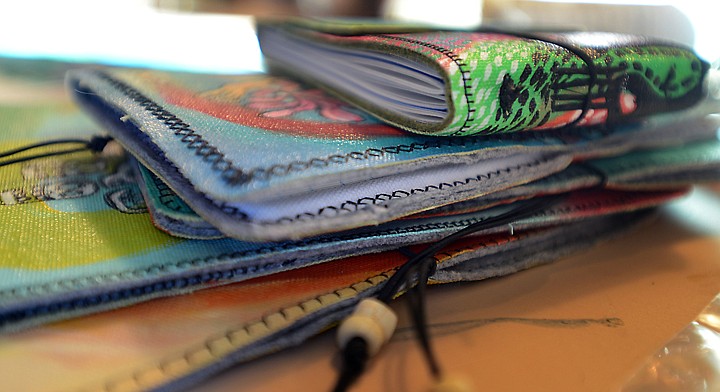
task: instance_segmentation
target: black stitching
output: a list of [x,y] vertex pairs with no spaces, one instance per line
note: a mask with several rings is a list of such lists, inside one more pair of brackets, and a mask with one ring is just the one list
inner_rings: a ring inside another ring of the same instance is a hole
[[[414,188],[408,191],[401,189],[392,191],[391,194],[381,193],[371,196],[365,196],[355,201],[348,200],[342,203],[338,206],[327,205],[320,208],[314,213],[308,212],[304,212],[293,217],[281,217],[274,221],[256,221],[252,223],[260,225],[270,225],[291,223],[300,220],[317,218],[327,212],[332,211],[334,216],[340,210],[346,211],[352,213],[358,210],[357,206],[378,205],[380,201],[386,201],[406,197],[420,193],[424,193],[433,190],[440,190],[460,186],[467,185],[471,182],[486,180],[501,175],[502,172],[509,173],[513,171],[530,168],[549,161],[555,157],[544,157],[531,162],[528,162],[482,174],[462,180],[457,180],[452,183],[444,183],[427,185],[423,188]],[[154,175],[152,175],[154,183],[159,186],[161,194],[158,199],[165,206],[176,211],[181,211],[176,202],[178,196],[173,193],[171,189]],[[216,205],[228,214],[243,214],[237,208],[223,204]]]
[[631,195],[622,194],[604,198],[599,200],[591,200],[580,203],[574,203],[566,205],[562,205],[548,209],[539,211],[532,217],[545,217],[586,211],[599,208],[610,207],[620,204],[626,204],[630,201],[636,200],[636,198]]
[[141,93],[127,84],[104,73],[97,72],[98,76],[104,79],[113,87],[143,107],[158,120],[174,131],[175,135],[182,136],[179,140],[187,145],[187,148],[195,150],[195,154],[202,157],[206,161],[213,164],[212,167],[216,169],[221,169],[222,173],[222,178],[232,185],[238,185],[248,183],[252,179],[241,169],[236,168],[234,164],[229,160],[216,148],[203,139],[202,135],[198,134],[186,123],[168,111],[162,108],[157,104]]
[[330,163],[339,164],[345,164],[351,160],[364,160],[381,157],[388,154],[410,153],[431,148],[462,147],[482,144],[488,140],[479,137],[453,138],[444,137],[422,142],[414,142],[409,145],[388,146],[380,148],[369,148],[363,151],[354,151],[342,154],[335,154],[324,158],[316,157],[304,162],[300,161],[295,161],[288,164],[281,170],[271,170],[271,168],[259,168],[251,170],[239,168],[216,147],[212,145],[199,133],[188,124],[150,99],[139,91],[122,81],[98,70],[95,75],[105,80],[118,91],[134,101],[171,130],[178,136],[183,136],[178,139],[205,161],[212,164],[212,168],[221,172],[221,177],[231,185],[242,185],[258,177],[266,179],[273,176],[280,176],[309,169],[313,167],[327,167]]
[[[428,185],[423,188],[414,188],[409,191],[401,189],[393,191],[390,193],[379,193],[373,196],[366,196],[361,198],[354,202],[349,200],[342,203],[338,206],[326,206],[319,208],[316,213],[304,212],[293,217],[282,217],[275,221],[261,221],[256,223],[262,225],[267,225],[287,223],[308,219],[314,219],[327,213],[337,214],[339,210],[354,212],[358,210],[357,206],[382,205],[386,202],[393,199],[398,199],[421,193],[452,188],[486,180],[516,171],[533,167],[549,161],[554,157],[544,157],[531,162],[522,163],[517,165],[495,170],[462,180],[457,180],[452,183],[445,182],[435,185]],[[348,209],[349,206],[356,207],[353,209]]]
[[[437,51],[449,58],[453,61],[461,72],[463,85],[463,92],[468,108],[473,103],[470,82],[471,82],[470,71],[467,67],[467,64],[461,60],[459,55],[448,49],[438,45],[410,38],[383,34],[378,34],[377,37],[396,40],[410,43],[429,48]],[[471,113],[469,110],[462,125],[458,131],[454,132],[451,136],[456,136],[461,134],[471,127],[470,123],[474,121],[474,118],[471,118]]]
[[[523,141],[532,140],[543,141],[553,138],[562,138],[568,136],[592,137],[598,132],[602,135],[607,135],[610,131],[606,126],[584,128],[580,130],[567,128],[541,132],[518,132],[500,135],[488,135],[472,137],[451,138],[447,137],[430,139],[423,142],[414,142],[409,145],[404,144],[379,148],[369,148],[363,153],[352,152],[342,155],[336,154],[326,158],[313,158],[305,162],[294,161],[288,164],[286,174],[292,171],[318,166],[324,167],[329,165],[329,161],[333,160],[346,164],[351,158],[360,159],[366,159],[370,156],[389,154],[411,153],[418,150],[422,150],[454,146],[459,147],[478,145],[492,141]],[[98,72],[98,76],[106,80],[130,98],[153,113],[158,113],[159,118],[166,118],[170,128],[174,128],[177,135],[190,136],[197,136],[193,141],[204,140],[196,131],[190,129],[189,125],[169,112],[161,108],[155,103],[130,86],[104,73]],[[213,168],[221,171],[224,178],[234,185],[256,176],[273,174],[277,175],[275,170],[259,169],[248,172],[236,168],[231,160],[225,159],[223,153],[206,143],[208,154],[203,156],[204,160],[211,163]],[[218,207],[225,213],[235,215],[244,220],[249,220],[246,214],[236,208],[223,203],[218,203],[199,191],[204,198]],[[348,200],[338,208],[347,211],[349,206],[354,206],[357,211],[357,205],[365,205],[363,199],[375,204],[374,198],[367,197],[359,200],[356,204]],[[411,195],[417,193],[440,188],[430,184],[423,189],[417,188],[410,190]],[[282,218],[275,222],[260,222],[264,225],[279,224],[294,221],[290,218]],[[150,141],[148,144],[159,156],[164,157],[164,151]],[[168,161],[171,166],[180,174],[176,166]],[[489,178],[489,175],[479,175],[478,179],[485,177]],[[302,216],[314,216],[311,212]],[[466,178],[466,184],[470,181]]]
[[[315,237],[299,241],[290,241],[278,243],[269,243],[254,249],[230,252],[197,259],[180,261],[172,264],[164,264],[133,270],[124,271],[117,274],[103,274],[73,279],[66,279],[34,286],[29,286],[0,291],[0,297],[26,297],[21,292],[44,293],[54,293],[53,287],[77,288],[77,286],[86,286],[89,281],[93,282],[110,280],[115,277],[130,279],[136,277],[146,277],[170,269],[182,269],[191,266],[198,268],[228,260],[250,257],[278,251],[287,251],[335,242],[357,240],[388,235],[413,234],[423,231],[462,228],[470,224],[487,219],[486,217],[472,217],[456,221],[425,223],[403,227],[369,231],[362,231],[340,235],[331,235]],[[295,257],[281,262],[270,262],[246,266],[233,266],[233,268],[219,270],[213,274],[205,273],[159,282],[163,290],[193,286],[212,280],[224,280],[257,272],[269,273],[280,268],[287,268],[299,263]],[[150,289],[145,286],[119,289],[104,295],[110,296],[104,299],[70,299],[59,305],[63,309],[74,309],[88,306],[91,301],[115,301],[129,297],[136,293],[141,294],[147,290],[151,292],[158,287],[157,282],[148,285]],[[0,326],[9,321],[18,321],[11,315],[33,311],[28,309],[24,311],[14,311],[9,314],[0,314]],[[37,306],[38,311],[48,311],[46,306]],[[29,317],[26,315],[19,318],[19,320]]]

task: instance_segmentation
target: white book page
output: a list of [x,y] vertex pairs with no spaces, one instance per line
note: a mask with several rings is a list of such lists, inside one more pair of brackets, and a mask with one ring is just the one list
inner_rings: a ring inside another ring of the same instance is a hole
[[445,93],[445,83],[439,72],[427,65],[397,56],[373,51],[347,49],[305,41],[268,28],[263,34],[263,51],[270,58],[282,59],[283,63],[292,65],[294,69],[337,90],[370,102],[411,120],[430,123],[441,123],[448,114],[448,105]]

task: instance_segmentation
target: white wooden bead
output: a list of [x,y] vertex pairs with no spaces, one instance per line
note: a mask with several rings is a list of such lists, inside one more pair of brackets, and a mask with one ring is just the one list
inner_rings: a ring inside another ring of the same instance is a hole
[[380,301],[373,298],[362,300],[356,307],[353,313],[341,323],[337,333],[337,339],[339,346],[344,348],[348,341],[356,337],[361,337],[368,343],[368,352],[370,356],[375,355],[384,344],[390,339],[397,325],[397,317],[393,311],[387,305]]
[[393,310],[383,302],[374,298],[368,298],[362,300],[357,306],[354,312],[354,314],[370,317],[378,322],[382,328],[386,343],[390,339],[397,325],[397,317]]
[[363,316],[352,315],[343,321],[338,330],[337,335],[338,344],[343,347],[352,339],[356,337],[360,337],[367,343],[368,353],[371,356],[375,355],[383,344],[384,340],[382,329],[376,321],[371,318]]

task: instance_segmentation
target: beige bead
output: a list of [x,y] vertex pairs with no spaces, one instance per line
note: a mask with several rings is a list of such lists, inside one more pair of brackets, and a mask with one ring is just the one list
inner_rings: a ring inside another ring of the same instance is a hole
[[341,323],[337,333],[337,340],[340,347],[345,347],[348,341],[356,337],[360,337],[364,339],[368,346],[368,352],[370,356],[375,355],[383,345],[389,340],[393,333],[397,324],[397,317],[394,313],[387,305],[380,301],[373,298],[362,300],[356,307],[353,313]]

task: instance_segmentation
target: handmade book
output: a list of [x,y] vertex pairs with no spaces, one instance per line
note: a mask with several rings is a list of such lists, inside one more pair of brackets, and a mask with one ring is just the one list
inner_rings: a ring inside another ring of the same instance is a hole
[[[153,227],[136,180],[134,164],[121,150],[108,148],[101,153],[82,151],[9,163],[9,158],[0,159],[0,219],[3,223],[0,247],[4,253],[0,268],[0,368],[6,371],[3,381],[9,390],[158,390],[178,390],[197,384],[222,370],[301,343],[337,322],[361,299],[376,294],[408,258],[407,250],[414,252],[472,222],[485,220],[514,208],[511,204],[475,212],[468,206],[402,220],[373,228],[294,242],[250,243],[230,239],[190,240],[170,236]],[[449,246],[436,256],[437,272],[431,277],[433,283],[475,280],[504,275],[551,261],[628,229],[652,215],[649,208],[684,195],[685,186],[670,191],[638,192],[587,191],[575,193],[523,220],[482,233]],[[0,134],[0,146],[5,152],[32,143],[71,137],[88,138],[102,131],[68,104],[0,107],[5,132]],[[178,197],[166,188],[154,194],[164,208],[187,212]],[[49,146],[39,152],[57,152],[58,148]],[[713,154],[704,154],[709,165]],[[180,296],[195,290],[195,296]]]
[[585,126],[604,123],[613,124],[631,122],[654,114],[688,108],[701,100],[708,65],[690,49],[671,43],[621,34],[599,33],[532,33],[488,31],[439,31],[425,27],[335,20],[293,19],[258,22],[258,37],[266,61],[272,69],[318,85],[391,124],[417,133],[439,135],[464,135],[547,129],[570,125]]
[[634,148],[658,148],[714,136],[718,120],[695,115],[612,128],[602,126],[585,128],[580,132],[556,131],[490,136],[440,138],[411,134],[380,122],[321,91],[281,77],[262,75],[218,76],[177,74],[131,70],[83,70],[71,73],[67,80],[77,102],[98,120],[138,161],[176,193],[191,209],[223,235],[247,241],[277,241],[304,238],[384,223],[434,208],[484,196],[548,176],[566,168],[573,160],[616,155]]
[[[118,273],[98,275],[92,268],[77,268],[73,282],[82,282],[81,287],[53,286],[53,295],[30,290],[12,290],[25,296],[6,299],[5,308],[6,329],[18,329],[61,318],[201,289],[228,291],[226,284],[237,282],[284,299],[258,311],[223,338],[205,340],[205,347],[187,349],[182,359],[160,349],[152,358],[170,358],[173,365],[125,366],[120,376],[108,378],[134,389],[187,387],[226,367],[297,344],[340,321],[363,298],[388,292],[398,296],[418,282],[445,283],[501,276],[554,260],[630,228],[652,215],[652,208],[685,195],[693,181],[716,179],[711,170],[718,163],[717,119],[683,109],[671,117],[653,116],[621,126],[607,122],[545,131],[442,138],[408,133],[385,123],[308,85],[282,77],[265,75],[213,76],[130,70],[89,69],[70,72],[67,81],[74,98],[133,158],[126,161],[147,208],[146,223],[153,222],[160,238],[173,239],[172,245],[132,255],[131,262],[98,261],[115,269]],[[424,260],[429,274],[403,273],[416,257],[464,229],[481,228]],[[288,275],[308,281],[327,280],[321,294],[301,284],[291,299],[274,284]],[[352,272],[368,263],[376,266],[362,274]],[[107,383],[108,377],[100,376],[90,383]],[[172,367],[171,375],[156,371]],[[54,280],[55,271],[41,275]]]
[[[534,198],[539,198],[556,195],[586,194],[595,192],[608,196],[614,192],[605,193],[601,190],[618,191],[615,195],[633,196],[617,203],[619,208],[624,202],[626,208],[634,209],[631,199],[635,197],[650,197],[651,192],[685,188],[693,184],[709,183],[720,180],[720,142],[716,140],[707,140],[674,147],[637,151],[608,158],[592,159],[576,162],[559,172],[529,183],[520,185],[482,197],[452,204],[409,216],[393,224],[386,224],[352,232],[385,236],[389,231],[406,230],[417,230],[417,239],[423,230],[419,227],[433,225],[437,230],[446,225],[450,231],[440,230],[448,234],[453,227],[460,228],[463,221],[467,224],[483,220],[503,212],[505,208],[495,209],[491,208]],[[204,239],[220,238],[224,236],[219,230],[196,214],[165,182],[142,165],[137,165],[137,181],[154,224],[161,230],[177,237]],[[363,247],[369,245],[378,249],[379,243],[372,240],[363,245],[354,240],[355,246]],[[338,252],[345,248],[342,244],[332,244]],[[429,217],[441,217],[443,222],[424,219]],[[401,223],[416,222],[417,226],[406,226]],[[513,227],[522,227],[522,221],[517,221]],[[453,221],[453,216],[462,218]],[[631,193],[637,191],[642,192],[637,195]],[[610,203],[607,198],[602,203]]]
[[[683,196],[692,182],[716,179],[720,158],[716,119],[684,113],[672,120],[655,118],[625,127],[599,127],[497,136],[438,138],[402,133],[312,88],[281,78],[257,75],[235,77],[170,74],[156,71],[75,71],[68,80],[76,98],[131,154],[109,147],[101,152],[77,151],[61,154],[51,146],[0,160],[0,217],[5,222],[0,244],[5,253],[0,270],[0,331],[11,334],[0,337],[0,368],[10,370],[4,382],[12,389],[23,390],[31,386],[67,389],[175,390],[189,387],[224,369],[300,343],[338,322],[361,299],[378,294],[411,257],[466,227],[512,216],[445,247],[428,260],[435,266],[429,282],[445,283],[501,276],[546,263],[627,230],[653,215],[652,208]],[[0,108],[5,131],[0,136],[3,152],[71,137],[86,139],[105,132],[66,104],[57,106]],[[257,238],[299,238],[258,242],[219,237],[240,232],[272,212],[296,218],[277,220],[274,231],[257,230]],[[305,215],[314,201],[345,204],[347,210]],[[247,220],[228,207],[250,206],[263,199]],[[111,309],[116,311],[77,320],[37,327],[42,324]],[[380,195],[350,209],[356,191]],[[224,202],[212,192],[232,194],[237,205]],[[228,213],[220,225],[211,210]],[[387,193],[399,184],[410,191]],[[198,290],[197,295],[161,299]]]
[[[0,267],[0,331],[13,331],[72,317],[273,274],[342,259],[438,241],[468,225],[492,219],[554,194],[566,194],[553,203],[537,205],[536,214],[476,234],[506,237],[509,245],[496,247],[486,264],[465,263],[481,256],[473,252],[462,252],[463,258],[446,259],[433,279],[437,281],[467,280],[506,274],[560,257],[558,252],[539,259],[532,252],[542,247],[557,248],[557,241],[563,241],[565,252],[583,247],[591,240],[629,224],[631,215],[616,214],[645,209],[682,196],[690,182],[716,179],[720,158],[720,143],[709,141],[574,163],[566,169],[551,176],[499,192],[494,199],[476,198],[382,224],[291,241],[271,242],[250,242],[221,237],[221,233],[196,214],[159,176],[138,165],[121,151],[109,149],[98,155],[84,151],[8,164],[7,158],[0,161],[0,216],[6,223],[0,245],[6,255]],[[102,131],[68,105],[1,108],[6,131],[0,137],[0,145],[5,151],[32,142],[74,137],[87,138]],[[526,252],[510,261],[503,258],[503,251]],[[649,178],[649,192],[635,192]],[[595,217],[609,225],[587,223]],[[628,192],[623,182],[631,184],[634,192]]]
[[[254,243],[225,238],[212,240],[191,240],[171,236],[154,227],[136,178],[134,162],[120,149],[108,148],[100,154],[84,150],[58,155],[60,147],[45,146],[23,152],[19,158],[31,158],[35,150],[42,156],[21,161],[11,156],[0,159],[0,219],[4,223],[0,244],[5,256],[0,263],[0,332],[15,331],[44,323],[126,306],[159,297],[180,294],[339,259],[437,240],[471,221],[479,221],[508,211],[506,206],[484,211],[457,211],[435,216],[420,216],[376,227],[294,241]],[[103,132],[68,102],[48,105],[0,106],[0,113],[5,131],[0,134],[0,148],[4,151],[15,150],[25,145],[71,138],[86,139]],[[157,204],[177,214],[189,211],[180,198],[167,189],[157,189]],[[658,194],[635,207],[646,207],[679,194],[673,192]],[[552,218],[535,227],[554,225]]]

